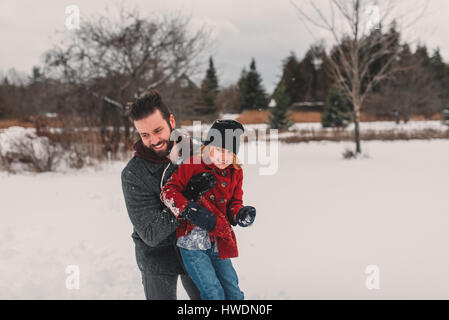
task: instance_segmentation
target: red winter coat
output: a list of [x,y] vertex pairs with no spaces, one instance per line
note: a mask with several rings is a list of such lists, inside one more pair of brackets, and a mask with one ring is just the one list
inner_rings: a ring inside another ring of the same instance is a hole
[[[215,236],[219,255],[221,259],[233,258],[238,256],[238,252],[235,234],[226,215],[229,215],[234,221],[238,212],[242,207],[242,200],[243,192],[242,188],[243,174],[242,169],[236,169],[231,165],[224,169],[219,169],[215,165],[205,163],[200,155],[194,155],[184,162],[180,164],[178,168],[168,180],[161,191],[161,199],[168,208],[177,216],[184,210],[188,203],[188,201],[181,193],[185,188],[192,176],[205,172],[211,172],[215,176],[217,181],[216,185],[201,196],[197,203],[210,211],[216,218],[217,223],[214,229],[209,232],[210,236]],[[194,227],[186,218],[178,227],[176,231],[178,238],[187,235]]]

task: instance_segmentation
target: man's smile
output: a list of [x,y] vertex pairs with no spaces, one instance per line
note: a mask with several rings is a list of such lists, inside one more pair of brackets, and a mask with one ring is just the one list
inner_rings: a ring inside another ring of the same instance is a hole
[[158,151],[162,150],[165,144],[165,142],[164,141],[160,141],[157,145],[153,145],[153,149],[156,151]]

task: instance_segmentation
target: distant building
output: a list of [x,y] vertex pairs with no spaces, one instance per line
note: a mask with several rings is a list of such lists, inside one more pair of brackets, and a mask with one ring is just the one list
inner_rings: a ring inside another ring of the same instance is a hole
[[306,101],[304,102],[296,102],[292,104],[291,109],[291,110],[295,111],[308,112],[323,112],[324,104],[324,102],[318,101],[312,101],[310,102]]
[[180,80],[179,78],[181,88],[190,88],[197,89],[199,88],[194,81],[190,79],[187,75],[183,74],[182,76],[181,74]]

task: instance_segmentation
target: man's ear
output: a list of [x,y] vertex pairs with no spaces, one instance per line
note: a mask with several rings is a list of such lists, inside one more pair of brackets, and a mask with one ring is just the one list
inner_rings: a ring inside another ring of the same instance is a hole
[[175,119],[173,114],[170,114],[170,118],[169,122],[170,120],[170,124],[172,128],[173,129],[174,129],[176,124]]

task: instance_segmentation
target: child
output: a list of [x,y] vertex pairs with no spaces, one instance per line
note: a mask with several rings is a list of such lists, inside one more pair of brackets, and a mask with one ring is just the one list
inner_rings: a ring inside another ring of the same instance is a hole
[[[162,188],[161,199],[177,218],[183,219],[177,230],[177,243],[187,271],[197,287],[203,300],[242,300],[244,296],[238,285],[238,278],[230,259],[238,256],[236,239],[231,224],[246,227],[254,222],[256,211],[254,207],[242,206],[242,186],[243,174],[236,157],[239,147],[240,137],[243,132],[243,127],[239,122],[232,120],[216,120],[209,131],[206,142],[201,148],[200,154],[191,157],[180,165]],[[182,194],[191,177],[206,172],[213,174],[215,185],[199,197],[198,201],[188,200]]]

